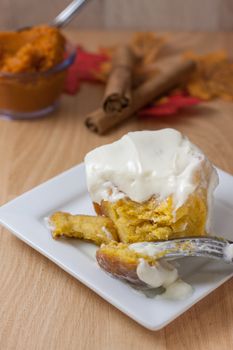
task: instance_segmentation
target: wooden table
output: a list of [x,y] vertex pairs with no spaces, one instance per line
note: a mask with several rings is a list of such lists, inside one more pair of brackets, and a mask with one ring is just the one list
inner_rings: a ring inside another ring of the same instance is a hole
[[[109,304],[47,259],[16,238],[5,229],[0,231],[0,349],[7,350],[11,349],[30,350],[36,349],[51,350],[92,349],[105,350],[132,349],[149,350],[172,349],[228,350],[233,348],[233,280],[230,280],[161,331],[153,332],[145,329]],[[63,96],[60,110],[50,117],[33,121],[11,121],[0,120],[0,205],[8,201],[59,173],[82,161],[86,153],[94,147],[116,140],[129,130],[154,129],[173,127],[188,135],[193,142],[200,146],[216,165],[233,174],[233,103],[215,102],[203,104],[191,112],[184,112],[176,117],[163,117],[152,120],[132,119],[105,136],[100,136],[90,133],[83,125],[84,114],[98,106],[102,96],[102,87],[85,85],[75,97]],[[170,37],[176,51],[187,49],[192,49],[202,52],[224,47],[233,55],[233,34],[196,34],[178,33]],[[67,34],[76,42],[84,44],[87,48],[94,49],[98,45],[108,45],[128,40],[131,34],[120,32],[71,32]]]

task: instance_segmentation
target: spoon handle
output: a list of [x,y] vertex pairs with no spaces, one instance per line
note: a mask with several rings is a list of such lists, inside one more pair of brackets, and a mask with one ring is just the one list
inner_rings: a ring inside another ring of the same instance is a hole
[[51,25],[57,27],[62,27],[68,23],[71,19],[73,16],[87,0],[74,0],[60,13],[57,16],[52,22]]

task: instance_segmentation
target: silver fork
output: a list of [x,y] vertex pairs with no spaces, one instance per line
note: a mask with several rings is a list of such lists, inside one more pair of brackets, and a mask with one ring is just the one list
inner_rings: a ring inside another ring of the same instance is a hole
[[193,256],[209,258],[220,260],[222,260],[228,263],[233,263],[233,242],[222,238],[216,237],[205,237],[188,237],[168,240],[168,241],[151,242],[135,243],[131,245],[133,249],[137,251],[137,245],[139,247],[143,245],[143,253],[160,258],[177,258],[189,256]]

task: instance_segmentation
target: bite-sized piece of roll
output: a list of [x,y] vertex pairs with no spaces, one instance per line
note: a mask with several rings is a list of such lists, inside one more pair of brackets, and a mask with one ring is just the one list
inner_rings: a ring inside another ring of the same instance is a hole
[[97,213],[109,217],[114,223],[118,231],[120,241],[127,243],[142,241],[152,241],[183,236],[201,236],[210,232],[210,224],[212,201],[212,194],[218,182],[218,177],[216,171],[203,152],[178,131],[173,129],[163,129],[156,131],[148,131],[130,132],[119,140],[111,144],[99,147],[88,153],[85,160],[88,189]]
[[105,271],[111,275],[122,280],[129,282],[133,285],[143,290],[163,287],[164,291],[163,296],[170,299],[183,299],[191,295],[193,290],[191,286],[183,281],[179,278],[177,269],[170,263],[162,259],[157,260],[158,254],[154,254],[154,248],[152,243],[145,242],[143,243],[136,243],[129,245],[122,243],[112,242],[107,245],[103,245],[97,250],[96,257],[99,266]]
[[[137,275],[137,268],[139,261],[139,259],[143,257],[143,255],[138,254],[132,250],[130,250],[127,244],[113,242],[107,245],[103,245],[97,250],[96,254],[96,258],[98,263],[101,268],[112,275],[116,277],[127,281],[137,285],[144,285],[144,282],[139,279]],[[150,258],[145,256],[145,260],[152,264],[156,264],[156,259]]]
[[117,231],[111,219],[101,216],[76,215],[72,215],[68,213],[62,212],[55,212],[49,217],[48,222],[49,227],[52,233],[53,238],[64,237],[84,239],[91,241],[98,245],[100,245],[104,243],[108,243],[112,241],[118,241]]

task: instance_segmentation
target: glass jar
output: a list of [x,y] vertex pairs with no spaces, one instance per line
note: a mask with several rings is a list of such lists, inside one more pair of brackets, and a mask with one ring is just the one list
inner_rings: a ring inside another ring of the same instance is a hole
[[65,57],[63,61],[47,71],[29,73],[31,72],[19,73],[0,73],[0,116],[11,119],[27,119],[41,117],[53,111],[57,106],[61,95],[63,91],[67,70],[73,62],[75,58],[76,50],[72,45],[67,44]]

